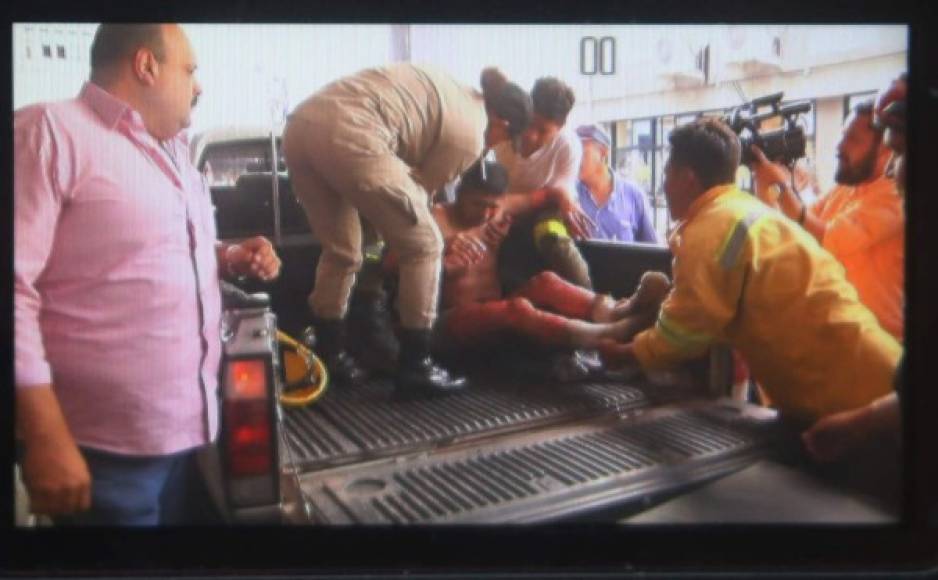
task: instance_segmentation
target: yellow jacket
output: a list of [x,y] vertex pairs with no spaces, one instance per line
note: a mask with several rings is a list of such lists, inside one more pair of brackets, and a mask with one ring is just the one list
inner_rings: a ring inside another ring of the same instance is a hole
[[728,343],[741,352],[775,407],[796,420],[813,420],[827,414],[861,406],[892,390],[893,377],[901,352],[900,344],[880,327],[871,311],[860,303],[856,290],[846,279],[843,267],[802,228],[731,184],[712,188],[695,201],[668,241],[673,254],[673,289],[662,305],[657,324],[635,337],[635,354],[644,369],[666,368],[681,360],[702,354],[712,342]]

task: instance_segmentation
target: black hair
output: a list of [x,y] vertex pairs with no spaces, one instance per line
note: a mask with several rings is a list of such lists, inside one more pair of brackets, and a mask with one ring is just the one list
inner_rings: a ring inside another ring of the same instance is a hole
[[[500,163],[480,160],[475,163],[462,174],[456,195],[460,195],[465,191],[471,191],[499,197],[505,193],[508,183],[508,172]],[[483,176],[482,166],[483,162],[485,168]]]
[[533,115],[533,106],[531,96],[518,85],[509,81],[503,73],[496,68],[491,67],[483,70],[480,79],[485,106],[488,111],[499,118],[508,122],[508,133],[513,138],[521,134],[530,122]]
[[533,109],[536,114],[551,120],[562,126],[566,123],[567,117],[575,102],[575,95],[573,89],[559,79],[552,77],[544,77],[537,80],[532,90]]
[[740,143],[736,134],[722,121],[712,118],[705,118],[677,127],[669,134],[669,142],[671,146],[670,157],[672,163],[689,167],[693,170],[702,186],[706,189],[719,185],[735,182],[736,173],[740,160]]
[[147,48],[153,52],[158,61],[162,62],[165,58],[166,50],[161,24],[104,24],[98,25],[90,49],[91,73],[93,78],[123,59],[131,56],[141,47]]
[[874,103],[873,99],[868,99],[861,101],[854,105],[853,110],[856,114],[870,116],[872,116],[874,111]]
[[874,114],[874,99],[867,99],[858,103],[852,108],[856,116],[863,116],[868,118],[868,128],[873,131],[876,137],[881,139],[884,134],[885,127],[874,122],[875,119]]

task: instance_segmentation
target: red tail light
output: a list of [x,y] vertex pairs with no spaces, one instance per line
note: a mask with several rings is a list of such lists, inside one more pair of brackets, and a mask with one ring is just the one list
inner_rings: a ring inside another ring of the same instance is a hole
[[265,398],[267,393],[267,374],[265,361],[261,359],[254,359],[250,360],[236,360],[228,363],[227,386],[227,398],[246,399],[252,399]]
[[243,476],[268,474],[272,468],[271,437],[269,410],[265,400],[257,401],[234,401],[226,404],[226,416],[229,422],[227,453],[231,475],[236,477]]
[[233,477],[269,474],[273,468],[270,405],[269,407],[268,370],[263,359],[231,360],[226,368],[225,379],[224,415],[226,419],[226,449],[230,473]]

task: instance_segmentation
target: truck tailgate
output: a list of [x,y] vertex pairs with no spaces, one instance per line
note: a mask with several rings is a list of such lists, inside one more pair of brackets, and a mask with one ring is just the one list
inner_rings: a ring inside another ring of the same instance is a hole
[[312,408],[285,410],[284,424],[302,494],[316,523],[357,524],[494,523],[547,521],[693,485],[738,470],[769,452],[767,427],[752,406],[687,399],[686,395],[670,403],[648,395],[656,390],[638,381],[605,382],[559,385],[490,382],[476,386],[467,393],[420,401],[395,401],[388,381],[375,381],[356,389],[336,390]]

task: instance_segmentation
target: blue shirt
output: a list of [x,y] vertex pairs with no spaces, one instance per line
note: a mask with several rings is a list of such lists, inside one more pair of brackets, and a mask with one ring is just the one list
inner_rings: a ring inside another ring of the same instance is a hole
[[613,190],[606,204],[600,208],[584,181],[577,181],[577,191],[581,208],[598,226],[591,238],[618,241],[659,243],[653,224],[651,208],[645,195],[637,185],[613,173]]

